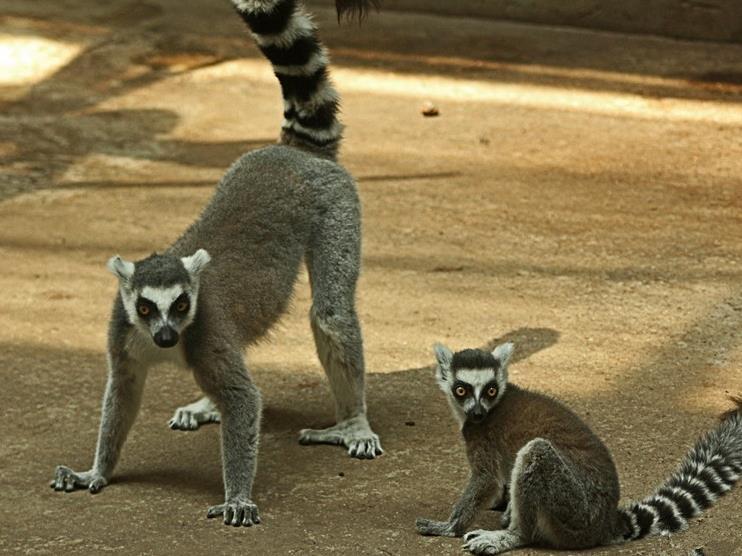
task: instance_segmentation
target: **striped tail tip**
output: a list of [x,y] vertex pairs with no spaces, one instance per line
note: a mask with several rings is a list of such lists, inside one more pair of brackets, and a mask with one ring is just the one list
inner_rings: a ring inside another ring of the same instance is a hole
[[343,127],[338,118],[339,106],[339,96],[330,82],[328,69],[329,57],[326,49],[317,37],[317,28],[299,0],[232,0],[237,11],[250,30],[261,52],[271,62],[275,74],[281,86],[284,103],[284,118],[280,142],[334,158],[342,138]]
[[736,408],[724,414],[719,425],[701,437],[684,459],[676,472],[652,495],[641,501],[619,510],[624,526],[623,540],[634,540],[656,534],[671,534],[686,529],[690,519],[699,515],[719,498],[731,490],[742,474],[742,416],[740,412],[742,399],[735,400]]

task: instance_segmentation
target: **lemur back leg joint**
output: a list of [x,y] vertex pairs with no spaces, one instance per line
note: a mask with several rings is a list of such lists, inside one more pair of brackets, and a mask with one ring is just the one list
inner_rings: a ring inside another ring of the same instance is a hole
[[[366,414],[363,345],[360,326],[355,309],[355,289],[360,263],[360,234],[355,217],[345,218],[341,214],[334,218],[327,218],[333,226],[329,233],[320,234],[313,242],[307,258],[313,301],[309,317],[318,355],[327,376],[335,400],[337,425],[324,429],[305,429],[300,432],[300,443],[305,444],[332,444],[345,446],[350,456],[365,459],[372,459],[383,453],[379,438],[371,429]],[[357,211],[356,207],[345,207],[349,211]]]
[[550,546],[569,546],[582,544],[582,539],[570,538],[570,531],[584,529],[584,523],[590,521],[586,492],[577,472],[548,440],[536,438],[524,446],[518,453],[511,477],[509,510],[510,518],[507,529],[497,531],[475,530],[464,535],[465,547],[474,554],[499,554],[541,540],[547,541]]

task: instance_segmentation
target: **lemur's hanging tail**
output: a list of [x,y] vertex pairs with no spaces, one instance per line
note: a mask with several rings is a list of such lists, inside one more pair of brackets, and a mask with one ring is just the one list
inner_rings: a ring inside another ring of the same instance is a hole
[[689,519],[700,514],[720,497],[729,491],[742,474],[742,398],[734,397],[736,408],[722,415],[720,424],[700,438],[670,478],[652,495],[619,511],[625,522],[626,532],[621,540],[625,541],[639,539],[652,534],[667,534],[686,529]]
[[[250,29],[261,51],[272,64],[274,72],[280,83],[284,101],[284,120],[282,125],[281,142],[311,151],[335,159],[342,136],[343,127],[338,118],[339,96],[329,80],[327,51],[318,39],[316,26],[300,0],[231,0],[238,12]],[[337,0],[338,18],[343,15],[363,17],[369,7],[377,4],[370,0]]]

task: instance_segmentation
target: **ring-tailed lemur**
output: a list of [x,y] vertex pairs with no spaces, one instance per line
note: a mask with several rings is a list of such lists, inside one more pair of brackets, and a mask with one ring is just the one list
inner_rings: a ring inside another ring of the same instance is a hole
[[[273,65],[283,91],[285,110],[280,144],[244,154],[227,172],[200,216],[166,252],[133,263],[113,256],[108,267],[120,280],[109,328],[108,354],[109,372],[93,469],[80,473],[59,465],[51,487],[66,491],[87,487],[93,494],[108,484],[127,435],[137,413],[148,367],[167,360],[190,368],[207,398],[176,411],[171,427],[190,430],[205,422],[221,421],[222,454],[225,503],[209,508],[208,517],[222,515],[225,524],[249,526],[260,521],[251,493],[256,464],[261,406],[260,395],[245,367],[242,350],[265,334],[287,307],[302,260],[307,262],[312,294],[310,319],[317,350],[335,398],[337,424],[325,430],[301,430],[300,442],[344,445],[352,457],[373,458],[383,453],[378,436],[371,430],[366,417],[362,336],[355,308],[355,291],[360,265],[361,234],[359,201],[353,178],[334,161],[343,129],[337,118],[339,97],[328,79],[326,51],[317,38],[316,26],[297,0],[233,0],[236,9],[250,28],[260,48]],[[366,2],[345,0],[342,5],[366,6]]]
[[[723,415],[718,426],[700,438],[670,478],[650,496],[627,507],[619,507],[619,480],[611,454],[603,443],[578,416],[559,402],[542,394],[521,389],[507,381],[507,366],[514,346],[507,342],[491,352],[469,349],[454,353],[442,345],[436,345],[437,368],[436,377],[461,425],[471,471],[469,482],[447,522],[438,522],[420,518],[416,523],[417,530],[423,535],[464,536],[464,547],[473,553],[491,555],[534,543],[560,549],[581,549],[638,539],[651,534],[672,533],[686,528],[688,519],[698,515],[733,486],[742,472],[742,398],[734,398],[737,407]],[[495,531],[477,530],[465,533],[480,510],[498,503],[507,505],[501,521],[504,529]]]

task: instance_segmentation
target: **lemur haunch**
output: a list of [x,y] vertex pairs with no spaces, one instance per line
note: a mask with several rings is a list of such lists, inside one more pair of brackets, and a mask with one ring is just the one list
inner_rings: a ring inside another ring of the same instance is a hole
[[[617,472],[609,450],[579,417],[559,402],[542,394],[525,390],[507,382],[507,365],[514,346],[508,343],[497,347],[492,353],[469,349],[455,353],[440,345],[436,345],[437,379],[461,425],[471,471],[469,482],[446,523],[419,518],[416,523],[417,530],[424,535],[464,536],[464,547],[473,553],[491,555],[531,544],[563,549],[581,549],[638,539],[651,534],[672,533],[686,528],[688,519],[698,515],[732,487],[742,472],[742,398],[734,399],[737,407],[723,415],[718,426],[700,438],[671,477],[650,496],[627,507],[619,507],[619,482]],[[466,533],[480,510],[498,503],[507,506],[502,520],[503,529],[494,531],[477,530]]]
[[[251,152],[233,163],[200,216],[167,251],[133,263],[114,256],[107,266],[120,280],[109,328],[108,355],[109,372],[93,469],[80,473],[59,465],[51,487],[65,492],[87,487],[93,494],[108,484],[138,410],[148,367],[167,360],[190,368],[207,398],[180,409],[170,423],[173,428],[194,429],[204,422],[220,421],[225,503],[209,508],[208,517],[222,515],[225,524],[250,526],[260,520],[251,496],[257,453],[262,400],[245,367],[242,350],[265,334],[287,307],[303,259],[307,262],[312,294],[310,319],[317,350],[335,398],[337,424],[327,429],[300,431],[300,442],[344,445],[352,457],[373,458],[383,453],[378,436],[371,430],[366,415],[362,337],[355,307],[355,291],[360,265],[361,236],[359,199],[353,179],[335,160],[343,129],[337,117],[339,98],[328,77],[328,54],[317,37],[316,27],[298,0],[233,0],[235,8],[249,27],[263,54],[270,60],[281,86],[285,105],[280,144]],[[338,9],[364,9],[369,3],[362,0],[339,0]]]

